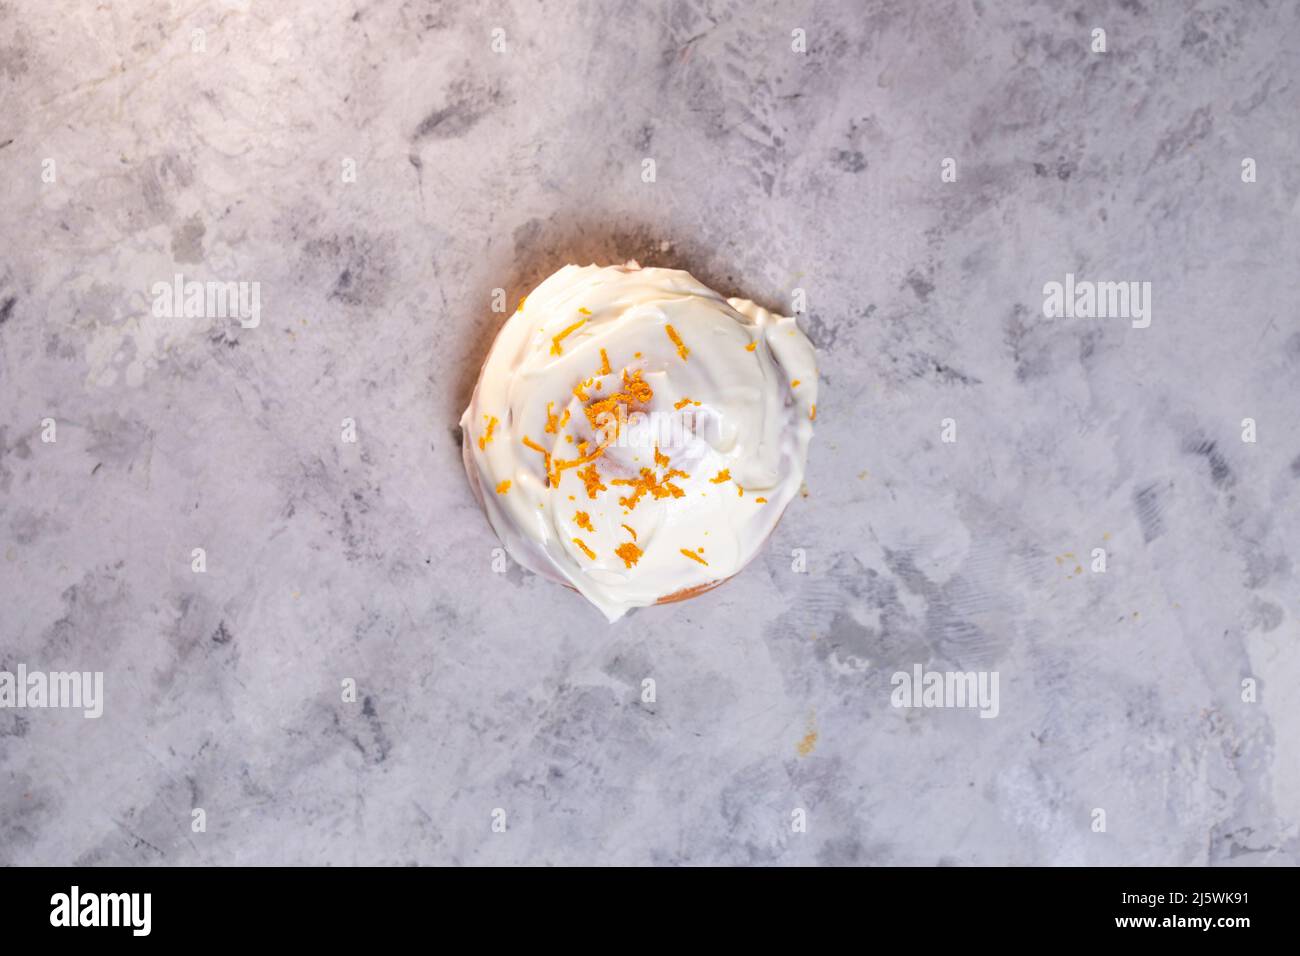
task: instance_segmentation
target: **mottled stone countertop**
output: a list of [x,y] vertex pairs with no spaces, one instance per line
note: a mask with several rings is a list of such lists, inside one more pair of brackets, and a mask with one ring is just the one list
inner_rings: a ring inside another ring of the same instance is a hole
[[[0,708],[0,863],[1300,864],[1300,513],[1300,8],[1293,2],[772,2],[572,3],[8,2],[0,20],[0,670],[103,672],[103,717],[66,709]],[[558,265],[626,260],[685,267],[720,290],[784,310],[802,289],[824,379],[806,489],[748,571],[711,594],[610,625],[574,594],[520,570],[492,571],[493,537],[464,482],[456,423],[501,316],[491,309],[494,288],[513,302]],[[1149,283],[1150,321],[1044,315],[1044,285],[1067,278]],[[155,315],[155,283],[185,280],[258,283],[260,322]],[[893,673],[997,673],[999,711],[892,706]]]

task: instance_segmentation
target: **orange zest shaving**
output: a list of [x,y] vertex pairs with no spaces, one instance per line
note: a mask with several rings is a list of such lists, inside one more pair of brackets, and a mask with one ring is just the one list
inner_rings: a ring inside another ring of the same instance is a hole
[[486,430],[479,440],[479,444],[480,450],[485,450],[487,444],[492,440],[494,427],[498,424],[498,419],[494,416],[484,416],[487,420],[487,426]]
[[633,493],[629,496],[620,497],[619,504],[631,511],[643,496],[649,492],[655,500],[669,497],[678,498],[683,497],[686,492],[670,480],[674,477],[690,477],[685,473],[675,469],[670,469],[661,477],[656,477],[653,470],[649,468],[641,468],[640,477],[635,479],[611,479],[611,485],[629,486],[633,488]]
[[607,486],[601,482],[596,466],[593,462],[587,469],[579,469],[576,473],[577,477],[584,482],[585,488],[589,498],[594,500],[598,491],[602,491],[606,490]]
[[731,479],[729,469],[722,469],[715,477],[709,480],[711,483],[720,484],[725,482]]
[[637,540],[637,532],[630,526],[626,524],[620,525],[629,532],[632,536],[633,540]]
[[755,502],[760,504],[767,503],[767,499],[764,497],[756,497]]
[[576,511],[574,518],[575,523],[579,527],[589,532],[594,533],[594,528],[591,523],[588,513],[581,511]]
[[564,470],[586,464],[601,456],[608,444],[608,439],[599,445],[595,450],[589,453],[583,453],[581,458],[569,460],[555,459],[552,485],[558,485],[561,474]]
[[550,453],[544,448],[531,440],[526,434],[522,439],[522,444],[534,451],[540,452],[544,457],[544,467],[548,477],[548,482],[552,484],[558,483],[555,481],[551,481],[552,466]]
[[791,388],[799,386],[801,380],[796,379],[791,382]]
[[755,351],[757,345],[757,341],[754,341],[745,346],[746,351],[753,352]]
[[511,481],[507,479],[499,483],[496,487],[496,493],[503,495],[507,493],[511,485]]
[[552,337],[552,343],[551,354],[558,355],[562,354],[561,341],[574,331],[579,328],[585,323],[586,319],[582,319],[562,330],[558,335]]
[[582,314],[588,316],[592,314],[590,310],[589,310],[584,307],[579,307],[578,311]]
[[[606,448],[610,442],[604,441],[595,447],[595,451],[582,451],[582,457],[565,460],[557,458],[555,460],[555,471],[563,471],[567,468],[575,468],[581,464],[592,462],[603,455]],[[585,440],[580,447],[588,447]]]
[[596,554],[580,539],[575,537],[571,540],[575,544],[584,552],[589,559],[594,560],[596,559]]
[[642,371],[638,369],[630,376],[625,368],[622,374],[623,388],[632,402],[646,404],[653,398],[653,391],[648,383],[644,382],[642,378]]
[[698,401],[693,400],[688,397],[684,397],[674,404],[674,409],[680,409],[688,405],[693,405],[698,406],[702,404]]
[[600,375],[606,375],[611,374],[612,371],[607,353],[605,349],[600,349],[600,353],[602,361],[602,366],[598,373]]
[[525,297],[521,297],[518,304],[517,311],[521,312],[525,309],[526,295]]
[[[641,378],[642,372],[638,370],[630,376],[625,368],[623,372],[623,389],[604,398],[585,405],[584,411],[593,429],[607,432],[612,423],[614,428],[614,435],[617,436],[620,424],[624,417],[618,412],[621,405],[647,404],[653,397],[653,389]],[[609,417],[614,417],[615,421],[611,423]],[[613,439],[607,435],[607,441]]]
[[615,549],[615,553],[624,561],[626,568],[630,568],[636,564],[643,552],[633,542],[626,542]]
[[570,417],[570,409],[566,408],[561,416],[556,416],[553,411],[553,402],[547,402],[547,423],[545,427],[545,433],[554,434],[563,429]]
[[815,403],[810,406],[810,420],[816,421],[816,405]]
[[647,492],[657,499],[669,497],[679,498],[684,496],[685,491],[671,481],[675,477],[690,478],[689,474],[677,469],[670,468],[671,460],[655,446],[654,459],[657,467],[667,469],[662,476],[656,476],[653,469],[641,468],[639,477],[634,479],[611,479],[611,484],[632,487],[634,492],[629,496],[620,497],[619,504],[631,511]]
[[678,333],[671,324],[665,326],[665,331],[670,339],[676,347],[678,353],[682,360],[686,360],[689,353],[689,349],[684,344]]
[[703,559],[700,555],[690,550],[684,548],[680,550],[682,554],[703,565],[707,566],[708,562]]

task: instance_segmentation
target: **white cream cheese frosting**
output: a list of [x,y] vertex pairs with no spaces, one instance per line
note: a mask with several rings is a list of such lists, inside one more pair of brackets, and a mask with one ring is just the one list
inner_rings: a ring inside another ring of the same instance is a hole
[[523,300],[496,337],[461,423],[469,481],[510,556],[525,567],[573,586],[613,621],[634,608],[725,580],[745,566],[767,539],[788,503],[801,488],[816,412],[817,374],[813,347],[791,318],[776,315],[744,299],[725,299],[683,271],[628,266],[564,266]]

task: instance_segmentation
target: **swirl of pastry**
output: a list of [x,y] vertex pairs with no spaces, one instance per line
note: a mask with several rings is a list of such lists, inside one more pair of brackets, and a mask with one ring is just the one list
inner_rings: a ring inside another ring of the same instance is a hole
[[778,316],[744,299],[725,299],[683,271],[629,265],[623,266],[565,266],[527,295],[499,332],[462,419],[465,464],[472,488],[511,557],[529,569],[569,584],[613,621],[634,608],[692,596],[737,574],[756,554],[801,486],[816,413],[817,374],[813,347],[792,318]]

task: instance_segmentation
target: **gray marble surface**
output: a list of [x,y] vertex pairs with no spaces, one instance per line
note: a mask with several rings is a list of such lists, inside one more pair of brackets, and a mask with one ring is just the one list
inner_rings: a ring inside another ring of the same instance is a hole
[[[0,708],[0,863],[1276,864],[1300,862],[1300,609],[1293,544],[1300,535],[1300,13],[1295,2],[602,3],[4,2],[0,9],[0,669],[103,671],[105,712]],[[750,569],[718,591],[681,605],[639,611],[613,628],[572,593],[517,569],[492,572],[493,537],[463,480],[456,423],[496,327],[492,290],[517,298],[558,265],[627,259],[686,268],[713,286],[783,310],[802,288],[824,379],[806,490]],[[891,707],[891,675],[917,666],[1000,675],[1000,712]],[[154,316],[152,286],[180,272],[186,279],[259,283],[261,322]],[[1151,282],[1152,320],[1044,317],[1043,285],[1065,278]]]

